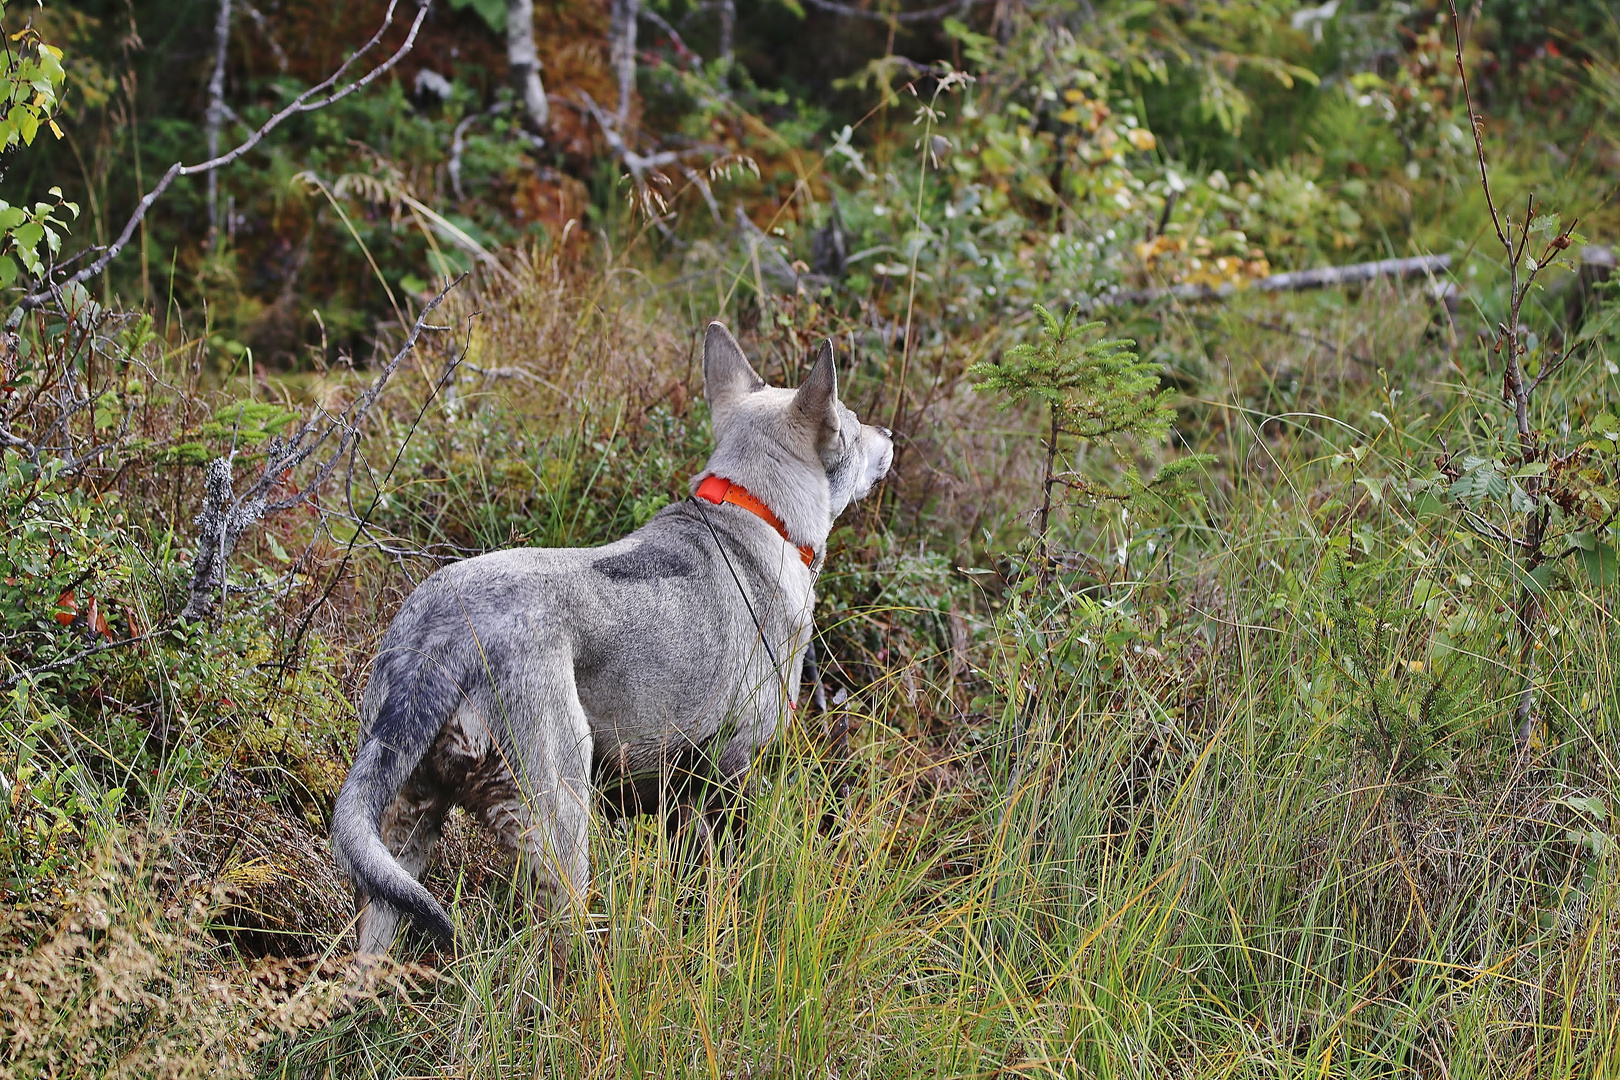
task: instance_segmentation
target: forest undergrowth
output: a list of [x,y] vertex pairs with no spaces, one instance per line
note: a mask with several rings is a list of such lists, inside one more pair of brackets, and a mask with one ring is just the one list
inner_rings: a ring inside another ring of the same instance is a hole
[[[420,171],[365,153],[378,187],[310,174],[316,247],[351,246],[388,302],[361,336],[358,309],[267,330],[241,276],[210,306],[69,284],[6,326],[0,613],[0,1076],[1126,1076],[1607,1077],[1620,1069],[1619,648],[1620,298],[1601,257],[1616,238],[1620,106],[1596,51],[1586,103],[1544,140],[1518,115],[1467,135],[1473,105],[1443,72],[1454,27],[1432,6],[1407,21],[1399,62],[1293,114],[1273,100],[1382,25],[1383,7],[1332,22],[1328,41],[1266,8],[1242,35],[1265,81],[1189,84],[1195,64],[1150,79],[1123,57],[1166,28],[1104,4],[1089,38],[1043,8],[948,31],[973,69],[875,64],[855,89],[882,91],[871,125],[777,149],[734,231],[662,212],[712,195],[698,182],[649,200],[638,173],[555,233],[451,242],[410,212],[431,202]],[[898,433],[894,474],[834,529],[815,613],[826,711],[805,702],[749,779],[747,824],[724,856],[687,868],[650,818],[593,828],[594,891],[580,926],[536,919],[494,844],[457,810],[427,879],[458,925],[454,955],[409,938],[368,971],[352,967],[352,892],[329,856],[326,822],[353,750],[356,706],[381,634],[412,586],[445,562],[513,545],[592,545],[626,534],[685,491],[710,446],[698,351],[707,320],[725,318],[767,381],[794,386],[819,340],[833,340],[845,402]],[[1270,273],[1375,255],[1451,254],[1433,275],[1298,292],[1257,288]],[[1343,138],[1230,175],[1209,164],[1241,138],[1242,108],[1264,140]],[[714,115],[750,133],[702,182],[745,186],[755,87],[745,73]],[[676,112],[692,82],[642,87],[647,115]],[[66,230],[61,190],[28,220]],[[26,263],[21,219],[0,218],[7,251]],[[1240,114],[1188,111],[1213,85]],[[214,237],[202,258],[220,275],[236,241]]]

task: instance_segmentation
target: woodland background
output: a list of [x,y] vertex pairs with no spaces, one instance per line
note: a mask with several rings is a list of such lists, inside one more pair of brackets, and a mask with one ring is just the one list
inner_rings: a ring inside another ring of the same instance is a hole
[[[931,8],[833,0],[610,0],[22,3],[4,5],[0,284],[6,293],[0,431],[0,1071],[5,1075],[1600,1076],[1620,1060],[1620,872],[1615,853],[1620,314],[1612,273],[1620,219],[1620,21],[1607,3],[1228,0],[962,0]],[[455,957],[414,942],[364,979],[344,967],[350,899],[324,840],[375,641],[412,585],[443,562],[513,544],[600,544],[682,496],[709,447],[697,349],[713,317],[728,321],[767,380],[793,385],[818,341],[834,340],[846,402],[899,432],[894,476],[834,532],[817,618],[824,690],[755,771],[748,828],[727,858],[682,874],[654,821],[601,826],[592,842],[598,894],[560,982],[498,851],[456,816],[430,879],[463,931]],[[1421,256],[1423,270],[1300,288],[1293,272]]]

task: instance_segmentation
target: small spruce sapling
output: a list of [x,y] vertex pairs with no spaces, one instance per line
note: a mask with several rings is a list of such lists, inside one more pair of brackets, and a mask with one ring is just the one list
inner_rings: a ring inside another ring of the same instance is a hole
[[[1053,511],[1062,508],[1066,492],[1088,507],[1109,504],[1128,511],[1153,502],[1170,502],[1195,494],[1195,476],[1212,458],[1207,455],[1189,455],[1162,465],[1150,481],[1144,481],[1120,443],[1127,438],[1146,444],[1166,437],[1174,415],[1169,393],[1159,389],[1159,367],[1137,355],[1133,340],[1100,338],[1101,322],[1080,322],[1078,304],[1061,319],[1037,304],[1034,310],[1041,323],[1041,338],[1010,348],[998,362],[973,364],[967,373],[979,379],[974,389],[1000,394],[1004,409],[1033,398],[1045,403],[1048,411],[1040,506],[1035,518],[1029,567],[1034,572],[1014,587],[1014,594],[1033,592],[1035,606],[1050,617],[1064,606],[1062,597],[1051,593],[1057,562],[1053,555]],[[1017,715],[1017,734],[1012,745],[1014,762],[1002,815],[1004,825],[1016,801],[1011,795],[1022,785],[1030,741],[1036,738],[1042,711],[1034,695],[1020,695],[1027,683],[1020,676],[1008,681],[1008,716]],[[1075,460],[1086,446],[1100,442],[1110,447],[1125,464],[1121,484],[1109,485],[1082,474]],[[1052,662],[1054,642],[1043,617],[1019,635],[1047,663]]]
[[[1145,482],[1118,443],[1125,437],[1145,444],[1165,438],[1175,415],[1168,391],[1159,390],[1159,366],[1138,356],[1132,340],[1095,337],[1105,324],[1080,321],[1078,304],[1061,319],[1039,305],[1034,306],[1043,328],[1040,339],[1010,348],[999,362],[978,363],[968,373],[980,379],[974,389],[1001,394],[1004,407],[1033,398],[1046,403],[1048,426],[1041,483],[1042,499],[1034,524],[1032,563],[1038,587],[1043,591],[1052,581],[1055,563],[1052,553],[1053,511],[1063,490],[1071,491],[1086,505],[1115,504],[1129,510],[1150,502],[1169,503],[1193,494],[1196,475],[1213,457],[1193,454],[1163,464],[1151,480]],[[1119,486],[1100,482],[1072,467],[1074,455],[1084,446],[1099,442],[1108,445],[1126,463]]]

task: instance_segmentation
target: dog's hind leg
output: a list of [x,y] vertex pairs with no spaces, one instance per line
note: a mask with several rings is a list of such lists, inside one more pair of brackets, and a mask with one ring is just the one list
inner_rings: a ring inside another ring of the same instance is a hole
[[549,913],[566,914],[582,911],[589,891],[588,832],[591,792],[592,738],[585,712],[575,689],[571,664],[565,657],[544,657],[527,694],[522,685],[507,684],[501,711],[507,718],[509,737],[501,740],[510,782],[468,799],[467,804],[506,846],[517,851],[521,870],[537,904]]

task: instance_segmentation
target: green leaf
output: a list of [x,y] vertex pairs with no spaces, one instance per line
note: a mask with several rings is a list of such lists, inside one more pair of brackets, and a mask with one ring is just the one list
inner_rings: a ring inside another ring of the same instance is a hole
[[26,221],[15,229],[13,234],[18,247],[31,251],[36,248],[44,236],[44,227],[36,221]]
[[1595,587],[1600,588],[1614,586],[1620,579],[1620,561],[1613,546],[1599,543],[1594,545],[1593,549],[1577,548],[1577,553],[1589,581]]
[[470,9],[476,14],[495,32],[504,33],[506,26],[506,0],[450,0],[450,7],[454,10]]
[[1557,801],[1583,814],[1592,820],[1598,822],[1604,822],[1607,818],[1607,808],[1603,800],[1594,795],[1578,795],[1563,797]]
[[7,288],[14,282],[18,275],[18,268],[15,262],[8,256],[0,255],[0,288]]
[[1443,595],[1444,591],[1431,580],[1420,577],[1413,582],[1412,601],[1414,605],[1420,608],[1431,598],[1439,595]]
[[1475,502],[1488,498],[1502,501],[1508,498],[1511,492],[1508,482],[1495,471],[1493,463],[1483,459],[1468,457],[1463,460],[1467,471],[1450,485],[1447,492],[1449,500]]
[[43,263],[38,256],[33,247],[18,247],[15,253],[31,274],[38,275],[42,274],[44,269]]
[[1411,502],[1410,507],[1412,514],[1420,516],[1427,516],[1444,513],[1446,509],[1445,503],[1432,492],[1427,490],[1419,493]]
[[1550,599],[1552,591],[1551,585],[1554,563],[1550,562],[1543,563],[1532,570],[1528,570],[1516,562],[1511,562],[1510,571],[1515,581],[1520,587],[1544,600]]
[[25,145],[31,145],[40,125],[40,119],[36,111],[30,106],[15,106],[12,111],[12,117]]

